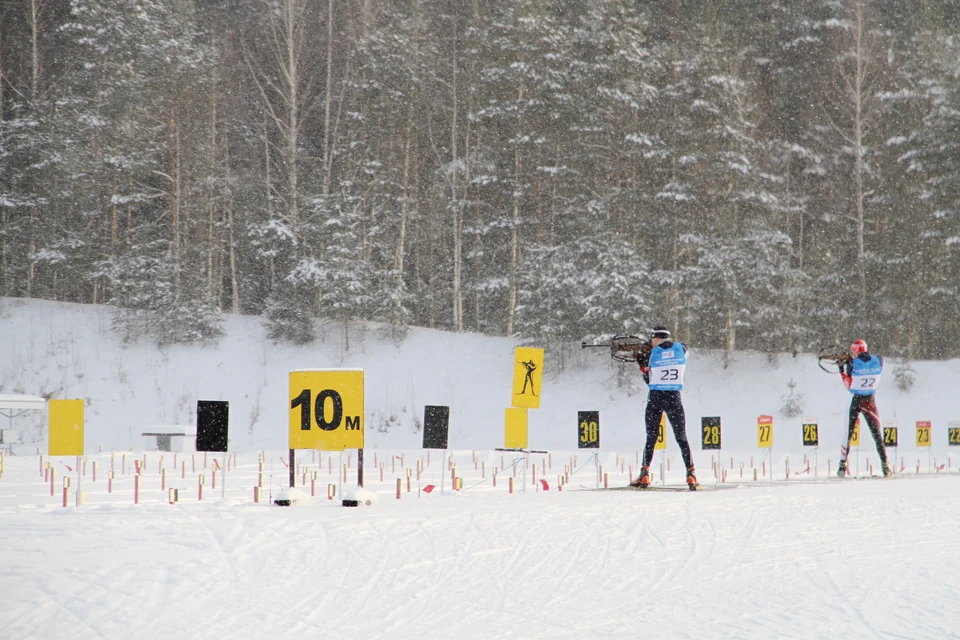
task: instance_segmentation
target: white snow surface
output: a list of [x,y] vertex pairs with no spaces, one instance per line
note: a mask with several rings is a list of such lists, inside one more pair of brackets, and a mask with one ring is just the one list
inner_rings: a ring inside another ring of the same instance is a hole
[[[399,345],[383,338],[375,325],[351,326],[348,349],[342,325],[328,325],[317,342],[306,347],[272,346],[256,317],[226,317],[226,335],[217,347],[159,349],[146,343],[123,346],[111,332],[108,308],[0,298],[0,393],[85,399],[85,459],[45,457],[45,412],[27,412],[0,426],[20,430],[23,440],[5,454],[0,475],[0,634],[4,638],[624,638],[949,638],[960,630],[960,556],[954,548],[960,517],[960,460],[947,443],[948,422],[960,419],[955,397],[960,361],[912,363],[916,381],[908,392],[896,387],[890,358],[877,399],[883,421],[898,421],[897,478],[876,480],[877,453],[866,429],[851,460],[853,477],[834,478],[849,397],[836,376],[820,372],[812,356],[738,354],[725,369],[722,354],[691,349],[683,392],[690,439],[703,492],[594,491],[599,464],[612,486],[622,486],[637,469],[645,391],[636,371],[596,351],[547,352],[541,408],[529,411],[531,454],[501,451],[516,341],[415,329]],[[364,490],[376,493],[377,505],[345,509],[339,497],[356,490],[356,453],[297,451],[296,491],[316,496],[293,509],[270,505],[286,485],[288,372],[312,367],[365,370]],[[151,424],[194,425],[197,399],[230,401],[230,454],[156,451],[154,439],[141,436]],[[451,406],[450,453],[421,450],[423,406]],[[802,419],[779,414],[792,379],[805,415],[820,419],[820,448],[802,446]],[[577,410],[601,411],[601,450],[577,449]],[[682,463],[671,434],[667,451],[654,457],[656,485],[683,483]],[[723,417],[723,450],[700,449],[701,416]],[[757,449],[757,416],[774,415],[774,448],[768,453]],[[915,446],[915,421],[930,420],[933,446]],[[138,503],[134,502],[134,460],[142,463]],[[262,460],[262,501],[253,502]],[[75,507],[77,485],[85,492],[86,505]],[[179,490],[178,504],[168,504],[168,488]],[[462,491],[451,491],[452,473],[462,480]],[[64,509],[63,477],[71,480]]]

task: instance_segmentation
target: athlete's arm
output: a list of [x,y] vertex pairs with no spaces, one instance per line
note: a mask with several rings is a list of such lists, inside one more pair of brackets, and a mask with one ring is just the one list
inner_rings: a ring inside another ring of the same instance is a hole
[[849,390],[852,383],[852,362],[840,366],[840,375],[845,388]]
[[638,354],[637,361],[642,375],[645,383],[649,386],[649,376],[650,372],[649,361],[649,352]]

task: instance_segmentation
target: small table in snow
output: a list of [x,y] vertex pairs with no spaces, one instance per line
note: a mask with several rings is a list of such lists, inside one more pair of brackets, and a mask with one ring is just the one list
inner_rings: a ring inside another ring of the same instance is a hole
[[157,439],[157,451],[171,451],[171,438],[174,436],[185,436],[189,434],[181,432],[173,432],[161,433],[150,432],[146,433],[142,433],[142,436],[155,436]]

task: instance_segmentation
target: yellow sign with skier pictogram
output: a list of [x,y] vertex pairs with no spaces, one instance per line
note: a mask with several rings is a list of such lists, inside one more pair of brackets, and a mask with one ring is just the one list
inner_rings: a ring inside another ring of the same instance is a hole
[[544,350],[539,348],[517,347],[515,351],[513,377],[511,407],[539,408],[540,404],[541,389],[544,355]]

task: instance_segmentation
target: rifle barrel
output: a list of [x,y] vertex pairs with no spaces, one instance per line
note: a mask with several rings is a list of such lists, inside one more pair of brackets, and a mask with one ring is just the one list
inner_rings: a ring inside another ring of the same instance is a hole
[[581,342],[581,348],[608,348],[612,345],[610,343],[602,344],[588,344],[585,342]]

